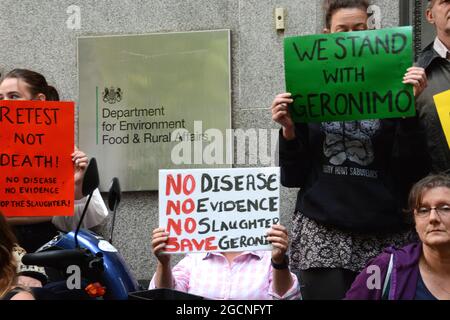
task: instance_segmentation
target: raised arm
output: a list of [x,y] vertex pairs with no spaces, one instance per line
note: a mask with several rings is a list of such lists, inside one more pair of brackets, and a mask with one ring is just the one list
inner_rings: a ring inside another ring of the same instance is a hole
[[273,292],[277,295],[281,297],[285,296],[287,292],[291,290],[294,285],[294,280],[289,268],[286,253],[289,245],[288,234],[287,230],[284,226],[278,225],[273,225],[271,229],[268,232],[268,241],[272,244],[273,248],[272,253],[272,286]]
[[169,234],[165,230],[164,228],[158,228],[153,231],[152,238],[152,251],[155,256],[158,260],[157,268],[154,279],[156,288],[174,288],[174,284],[170,260],[170,256],[166,254],[162,254],[167,244]]

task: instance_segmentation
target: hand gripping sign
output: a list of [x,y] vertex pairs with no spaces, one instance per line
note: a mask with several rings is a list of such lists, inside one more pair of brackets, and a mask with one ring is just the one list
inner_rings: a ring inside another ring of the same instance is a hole
[[74,171],[71,158],[74,148],[74,102],[20,101],[0,101],[0,211],[7,216],[69,216],[74,214]]
[[255,250],[271,250],[271,246],[266,237],[266,231],[274,224],[279,224],[279,217],[280,193],[279,168],[249,168],[247,169],[203,169],[181,170],[159,170],[159,218],[160,226],[165,228],[170,235],[166,249],[166,253],[180,253],[218,251],[223,252]]

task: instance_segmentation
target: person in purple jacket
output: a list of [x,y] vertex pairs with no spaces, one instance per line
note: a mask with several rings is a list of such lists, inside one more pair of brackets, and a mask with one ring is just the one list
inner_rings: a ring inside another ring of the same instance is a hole
[[361,272],[346,295],[346,299],[391,300],[450,300],[450,176],[444,174],[427,176],[412,187],[409,197],[409,212],[413,215],[420,242],[409,245],[401,249],[389,248],[369,263],[366,269]]

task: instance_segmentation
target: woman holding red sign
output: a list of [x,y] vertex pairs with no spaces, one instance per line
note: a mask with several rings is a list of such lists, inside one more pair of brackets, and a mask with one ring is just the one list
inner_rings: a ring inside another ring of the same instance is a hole
[[[13,226],[20,245],[28,252],[33,252],[56,235],[59,230],[67,232],[75,228],[84,207],[86,200],[82,194],[82,184],[84,173],[88,163],[88,158],[85,153],[75,148],[75,152],[71,155],[74,166],[75,196],[75,213],[73,217],[24,217],[8,218],[8,222]],[[44,76],[34,71],[23,69],[15,69],[7,74],[0,82],[0,100],[28,100],[59,101],[59,95],[56,89],[48,84]],[[108,211],[98,190],[96,190],[90,204],[82,227],[87,228],[91,228],[96,226],[103,222],[108,213]]]

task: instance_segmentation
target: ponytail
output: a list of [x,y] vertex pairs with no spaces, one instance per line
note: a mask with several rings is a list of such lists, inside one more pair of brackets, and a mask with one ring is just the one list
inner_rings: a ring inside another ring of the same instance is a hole
[[57,91],[53,86],[49,86],[44,76],[37,72],[25,69],[14,69],[5,76],[2,80],[2,83],[5,79],[12,78],[18,79],[23,81],[27,84],[30,91],[33,97],[37,96],[39,94],[43,94],[46,96],[46,100],[51,101],[59,101],[59,95]]
[[51,101],[58,101],[60,100],[59,95],[56,89],[52,86],[47,86],[46,93],[45,91],[46,100]]

